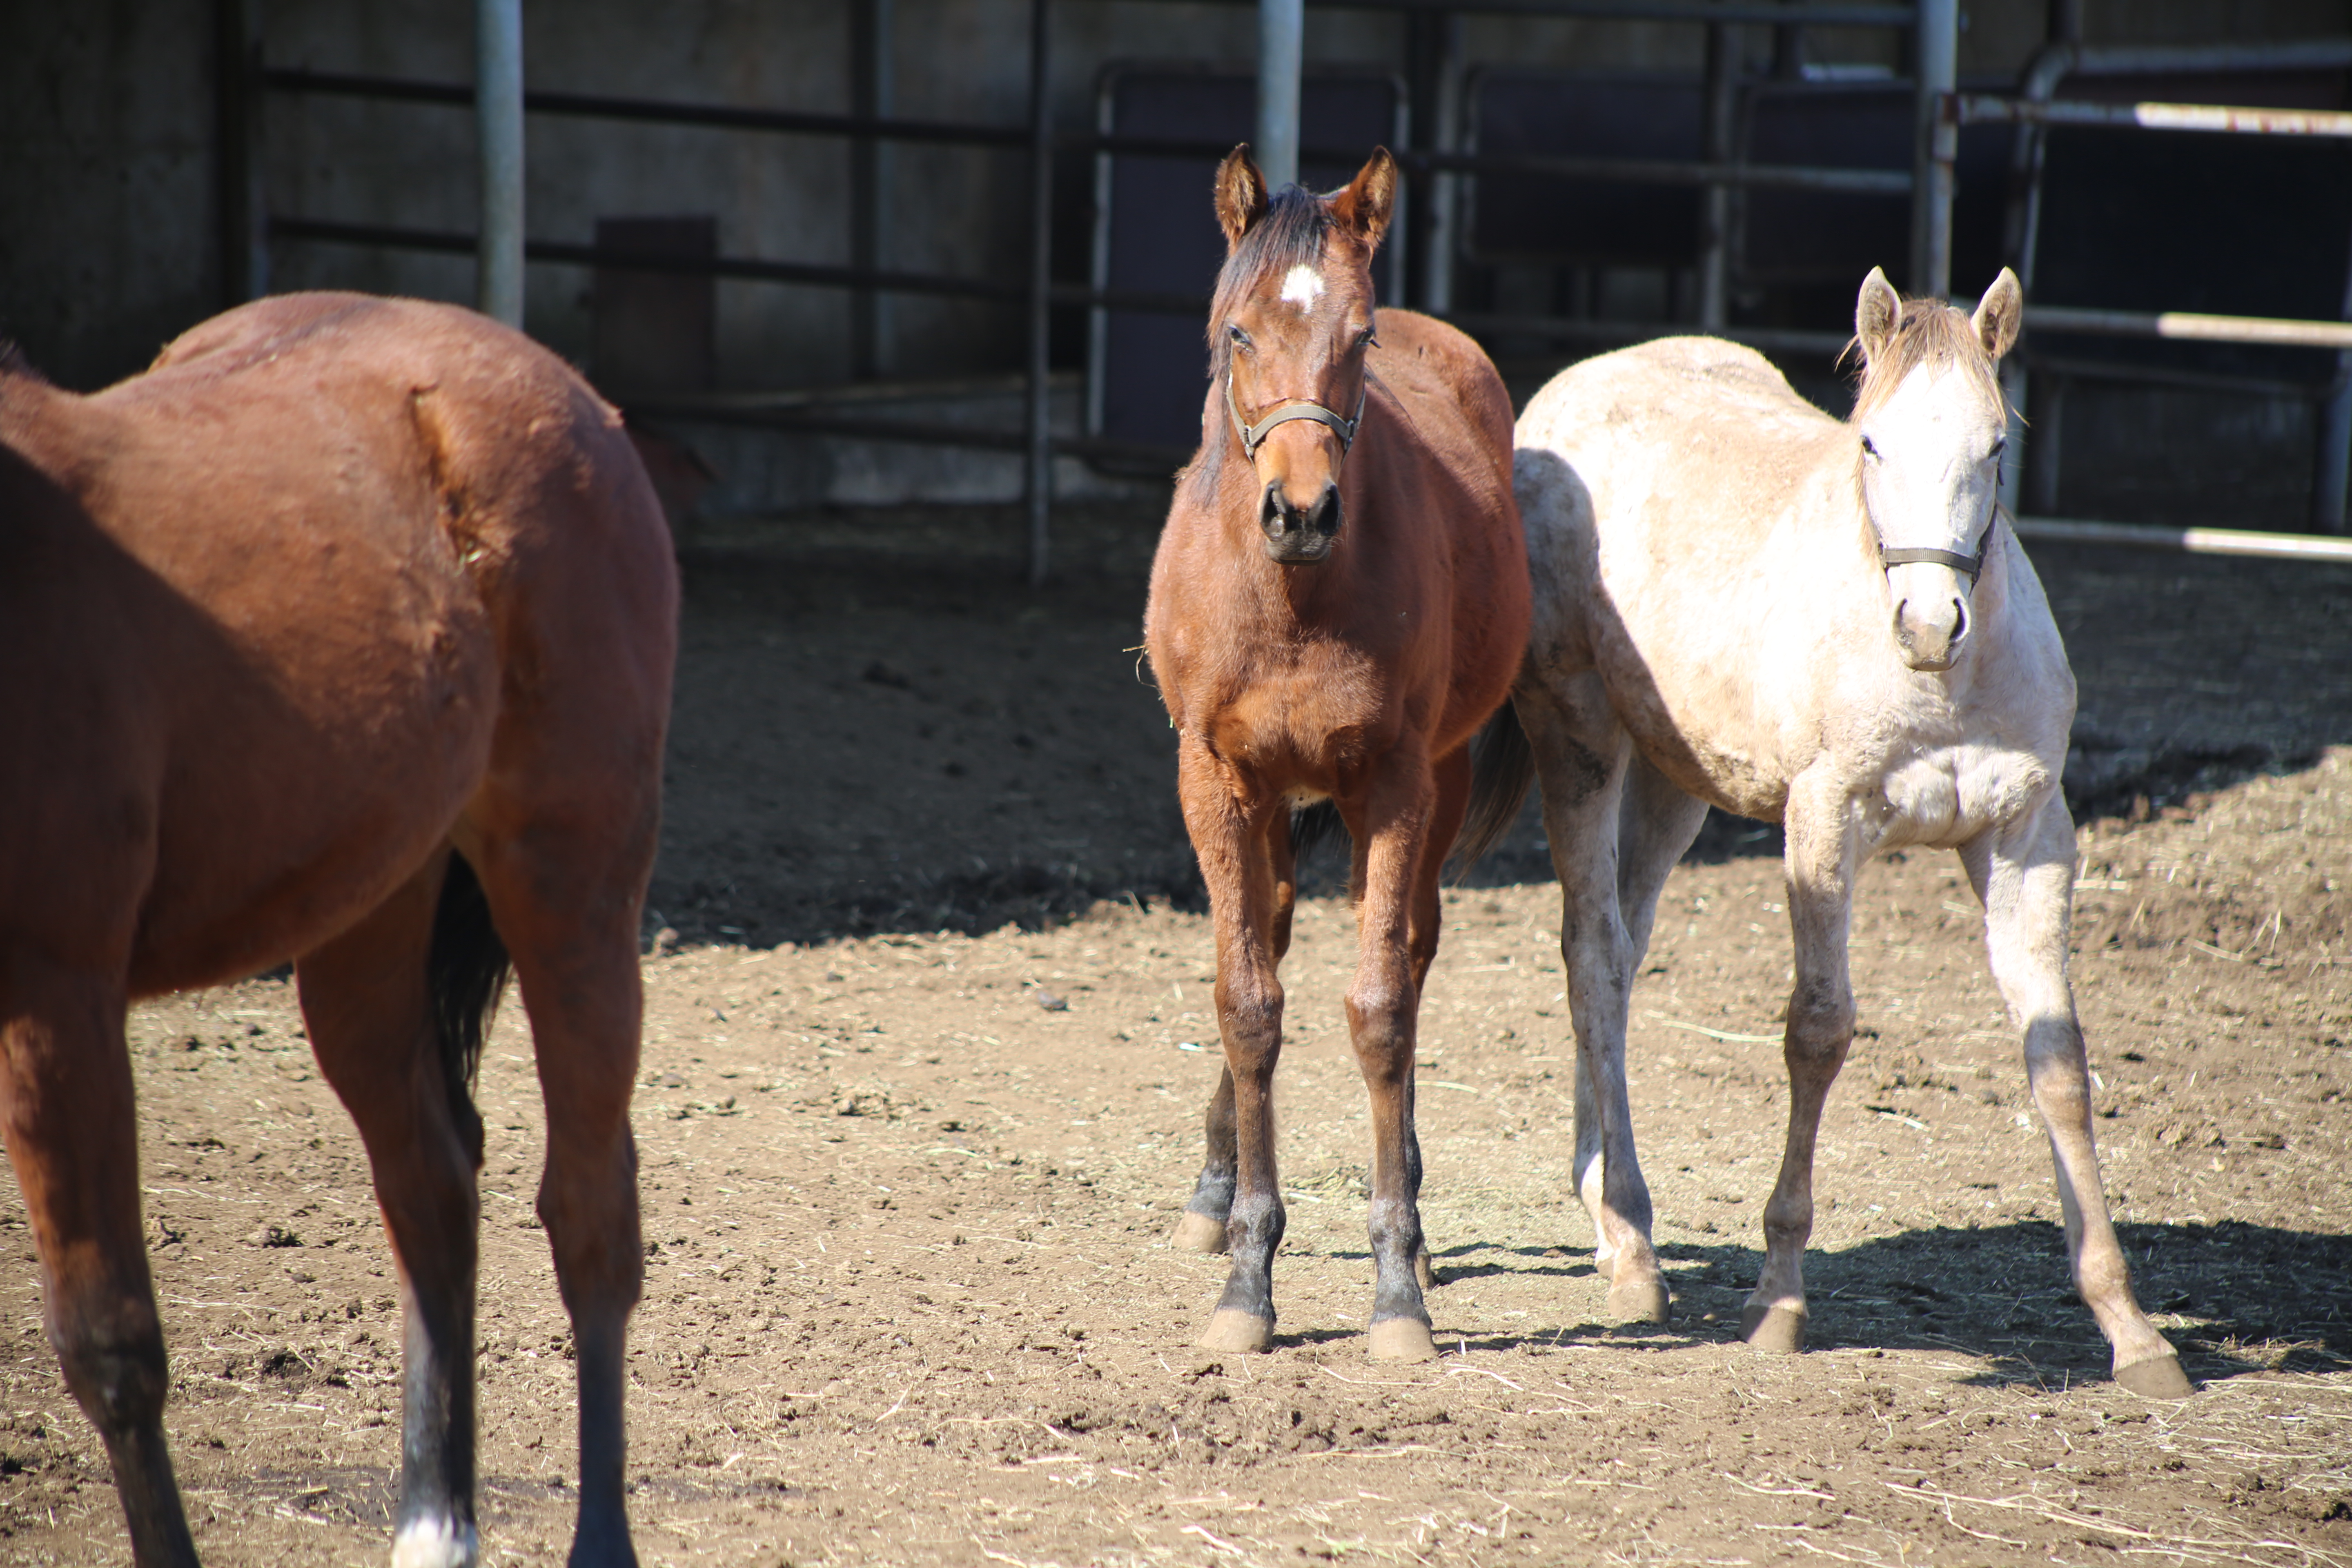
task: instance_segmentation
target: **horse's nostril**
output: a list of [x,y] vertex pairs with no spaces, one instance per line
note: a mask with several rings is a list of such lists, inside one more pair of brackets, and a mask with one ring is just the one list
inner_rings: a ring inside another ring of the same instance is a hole
[[1260,518],[1262,529],[1269,532],[1281,531],[1284,521],[1280,483],[1276,481],[1266,485],[1262,494]]
[[1950,641],[1956,644],[1966,635],[1969,626],[1968,611],[1965,602],[1957,598],[1952,601],[1955,611],[1955,621]]
[[1307,522],[1315,531],[1327,537],[1336,536],[1343,521],[1342,502],[1336,485],[1328,485],[1307,515]]

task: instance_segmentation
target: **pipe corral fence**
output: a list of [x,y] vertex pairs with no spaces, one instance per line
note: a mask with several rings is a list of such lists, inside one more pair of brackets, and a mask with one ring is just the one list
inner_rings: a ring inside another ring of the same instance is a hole
[[[1057,129],[1053,117],[1052,12],[1103,0],[1031,0],[1028,31],[1028,116],[1022,125],[903,118],[888,114],[889,0],[847,0],[860,70],[853,112],[826,113],[524,89],[520,0],[475,0],[477,82],[449,83],[271,66],[251,0],[221,7],[222,139],[233,160],[223,179],[223,271],[247,298],[268,289],[270,243],[284,240],[477,256],[478,305],[488,315],[520,326],[527,261],[846,291],[851,299],[858,368],[866,369],[891,297],[925,295],[987,302],[1024,312],[1024,418],[1020,430],[842,414],[799,400],[724,397],[629,399],[628,412],[803,434],[1023,454],[1031,581],[1043,582],[1050,563],[1053,460],[1058,456],[1143,466],[1181,463],[1185,448],[1051,429],[1051,316],[1060,307],[1200,316],[1207,295],[1109,288],[1055,277],[1053,217],[1055,155],[1221,157],[1230,142]],[[2251,45],[2099,47],[2058,37],[2032,58],[2012,93],[1961,92],[1957,78],[1960,0],[1316,0],[1337,8],[1405,13],[1412,48],[1444,51],[1454,13],[1646,23],[1705,30],[1699,158],[1612,157],[1463,150],[1442,125],[1396,149],[1410,212],[1433,258],[1415,303],[1481,337],[1608,345],[1696,329],[1774,352],[1834,358],[1846,345],[1843,332],[1741,324],[1729,319],[1738,194],[1789,191],[1909,199],[1909,292],[1950,297],[1959,130],[1971,124],[2015,126],[2001,250],[2034,298],[2049,130],[2072,125],[2236,137],[2352,139],[2352,113],[2205,103],[2065,101],[2053,95],[2067,79],[2352,68],[2352,38]],[[845,141],[853,152],[852,258],[845,266],[776,260],[660,246],[528,240],[523,208],[525,116],[561,117]],[[1465,179],[1510,174],[1690,190],[1698,199],[1696,308],[1687,321],[1638,321],[1454,310],[1445,281]],[[476,232],[336,221],[268,210],[261,175],[266,100],[275,94],[474,107],[482,181]],[[2017,459],[2004,472],[2003,500],[2024,537],[2352,563],[2344,531],[2352,459],[2352,263],[2336,321],[2027,305],[2027,331],[2331,350],[2337,366],[2327,383],[2237,381],[2240,391],[2315,399],[2318,408],[2312,535],[2055,520],[2055,478],[2024,494]],[[1751,161],[1743,139],[1732,28],[1770,27],[1777,51],[1798,49],[1806,28],[1891,29],[1910,43],[1913,153],[1909,169]],[[905,142],[992,150],[1024,163],[1028,207],[1026,276],[995,279],[881,266],[887,148]],[[1226,0],[1260,5],[1256,149],[1271,180],[1286,183],[1304,162],[1355,163],[1369,149],[1300,146],[1303,0]],[[2052,448],[2037,472],[2055,476],[2056,404],[2031,426],[2021,355],[2003,367],[2017,453],[2030,437]],[[2138,370],[2074,365],[2069,375],[2132,378]]]

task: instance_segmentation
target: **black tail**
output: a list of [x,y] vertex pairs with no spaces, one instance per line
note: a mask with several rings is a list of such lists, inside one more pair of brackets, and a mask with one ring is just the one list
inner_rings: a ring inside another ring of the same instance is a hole
[[1328,799],[1308,805],[1295,807],[1291,813],[1289,827],[1295,867],[1303,864],[1325,841],[1347,838],[1344,821],[1334,803]]
[[1470,804],[1455,847],[1454,874],[1458,878],[1502,839],[1517,819],[1536,771],[1533,752],[1512,703],[1507,700],[1472,742],[1473,773]]
[[455,1121],[479,1164],[482,1148],[481,1122],[471,1095],[483,1042],[510,970],[509,955],[492,921],[489,907],[478,878],[462,855],[451,853],[437,905],[427,958],[428,1001]]

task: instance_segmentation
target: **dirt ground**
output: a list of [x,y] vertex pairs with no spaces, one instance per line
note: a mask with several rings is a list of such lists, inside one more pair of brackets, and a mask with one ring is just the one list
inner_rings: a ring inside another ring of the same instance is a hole
[[[1771,1360],[1736,1341],[1787,1103],[1776,1032],[1790,943],[1771,834],[1717,824],[1671,882],[1634,1005],[1633,1103],[1677,1314],[1665,1329],[1610,1325],[1569,1171],[1572,1065],[1547,865],[1532,822],[1448,904],[1448,930],[1423,1011],[1420,1080],[1439,1361],[1400,1369],[1366,1359],[1365,1108],[1339,1009],[1354,943],[1343,901],[1309,900],[1290,963],[1282,1153],[1292,1228],[1276,1267],[1277,1347],[1251,1359],[1193,1351],[1224,1267],[1164,1245],[1200,1157],[1199,1115],[1217,1072],[1209,939],[1174,808],[1166,723],[1132,663],[1149,520],[1108,512],[1066,519],[1064,584],[1035,595],[1003,584],[1017,519],[838,518],[690,540],[687,632],[638,1118],[649,1258],[631,1360],[633,1519],[647,1563],[1265,1564],[1298,1561],[2352,1563],[2352,942],[2345,887],[2352,876],[2352,574],[2038,551],[2084,679],[2076,980],[2099,1082],[2105,1176],[2140,1289],[2203,1390],[2179,1406],[2138,1403],[2106,1382],[2105,1347],[2067,1283],[2049,1168],[1956,861],[1916,853],[1865,874],[1853,931],[1861,1034],[1825,1117],[1807,1355]],[[171,1431],[200,1547],[215,1563],[382,1562],[397,1464],[399,1321],[356,1135],[311,1066],[288,983],[266,979],[139,1008],[131,1020],[154,1268],[174,1359]],[[486,1054],[480,1412],[486,1562],[557,1561],[570,1525],[572,1395],[565,1325],[530,1206],[543,1132],[520,1008],[507,1008]],[[129,1555],[101,1456],[43,1343],[24,1210],[0,1187],[0,1563],[121,1563]]]

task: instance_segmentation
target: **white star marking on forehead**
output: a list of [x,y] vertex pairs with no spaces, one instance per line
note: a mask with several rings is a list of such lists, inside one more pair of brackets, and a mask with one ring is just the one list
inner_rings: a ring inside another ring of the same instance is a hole
[[1303,310],[1311,308],[1316,300],[1325,290],[1325,284],[1319,274],[1307,265],[1298,263],[1286,273],[1279,298],[1285,301],[1295,304]]

